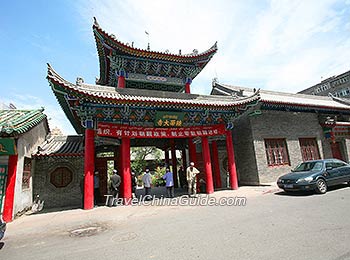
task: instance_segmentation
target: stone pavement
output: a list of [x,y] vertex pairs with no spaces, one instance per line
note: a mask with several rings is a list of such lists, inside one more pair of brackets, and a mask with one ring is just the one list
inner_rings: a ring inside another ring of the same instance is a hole
[[[7,224],[8,226],[4,241],[9,240],[13,237],[28,235],[34,236],[36,234],[46,234],[51,233],[55,234],[62,233],[62,230],[73,232],[81,228],[94,226],[97,222],[99,228],[110,225],[108,223],[126,223],[130,218],[141,217],[150,217],[171,209],[175,209],[182,206],[177,205],[163,206],[142,205],[140,206],[124,206],[112,207],[100,206],[90,210],[74,209],[62,210],[48,213],[42,212],[30,215],[24,215],[16,219],[12,222]],[[218,199],[224,197],[238,197],[253,198],[258,196],[262,196],[279,191],[278,187],[273,183],[262,186],[243,186],[236,190],[223,190],[217,191],[209,196]],[[152,194],[159,198],[166,193],[164,187],[152,188]],[[180,196],[186,194],[185,190],[177,189],[175,195]],[[139,197],[144,192],[140,188],[137,192]],[[205,196],[207,194],[198,194],[198,197]]]

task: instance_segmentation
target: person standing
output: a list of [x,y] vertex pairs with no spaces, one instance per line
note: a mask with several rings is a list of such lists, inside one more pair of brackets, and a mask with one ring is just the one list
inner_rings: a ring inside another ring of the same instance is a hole
[[113,206],[115,202],[115,201],[118,196],[119,187],[121,183],[121,178],[118,174],[117,170],[115,168],[113,171],[113,174],[110,179],[111,181],[111,187],[112,197],[112,201],[109,205]]
[[180,183],[181,188],[185,188],[187,186],[186,175],[185,171],[183,167],[184,166],[180,166],[179,170],[178,171]]
[[132,195],[135,199],[136,197],[137,181],[137,179],[136,175],[134,171],[132,171],[131,174],[131,179],[132,191]]
[[100,195],[99,190],[99,172],[97,171],[95,171],[94,176],[94,205],[97,206],[98,204]]
[[186,171],[186,176],[188,184],[188,194],[190,197],[193,193],[194,196],[196,196],[197,182],[196,177],[198,173],[199,175],[199,171],[198,169],[194,167],[194,163],[192,161]]
[[173,173],[171,172],[169,166],[168,168],[167,166],[165,176],[164,174],[163,178],[166,182],[166,186],[167,194],[168,197],[173,198],[174,196],[174,186]]
[[149,169],[147,168],[145,171],[144,176],[143,174],[142,180],[144,185],[145,191],[145,198],[146,200],[150,200],[151,198],[150,191],[151,193],[151,185],[152,181]]

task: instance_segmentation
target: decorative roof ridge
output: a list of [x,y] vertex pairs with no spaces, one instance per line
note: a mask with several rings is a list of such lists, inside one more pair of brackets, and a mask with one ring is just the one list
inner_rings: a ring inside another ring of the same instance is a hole
[[334,96],[332,93],[329,93],[328,96],[332,98],[332,100],[336,101],[336,102],[350,106],[350,99],[348,98],[342,98]]
[[196,59],[201,57],[210,55],[210,54],[214,53],[218,50],[217,45],[217,41],[208,49],[200,53],[195,54],[195,53],[184,54],[184,55],[169,53],[157,51],[153,51],[129,46],[129,45],[124,43],[116,38],[113,34],[110,34],[103,30],[97,21],[96,17],[94,17],[94,20],[93,29],[96,29],[102,33],[106,36],[116,44],[121,46],[124,48],[128,49],[130,52],[135,51],[142,52],[146,54],[153,55],[159,55],[163,57],[160,57],[167,60],[168,58],[166,57],[175,57],[181,59]]
[[73,87],[76,85],[68,81],[59,75],[52,67],[49,63],[47,63],[48,69],[47,79],[51,79],[56,81],[56,82],[69,86]]
[[[274,91],[266,90],[260,90],[261,97],[261,101],[266,103],[280,105],[288,105],[306,107],[306,106],[319,108],[332,109],[350,110],[350,103],[340,102],[335,100],[330,97],[295,93],[290,93]],[[242,90],[248,93],[254,92],[251,88],[241,87],[224,84],[220,84],[216,82],[214,83],[225,88],[225,87],[231,90],[235,90],[237,91]],[[337,102],[332,104],[331,102]]]
[[[330,98],[326,96],[310,95],[311,94],[294,93],[284,92],[272,90],[266,90],[260,89],[260,93],[263,94],[281,96],[294,96],[298,97],[303,98],[314,100],[330,100]],[[237,91],[241,90],[249,92],[253,92],[253,88],[238,86],[231,85],[227,84],[224,84],[216,82],[215,84],[217,84],[220,86],[224,87],[228,87],[232,90],[237,90]]]

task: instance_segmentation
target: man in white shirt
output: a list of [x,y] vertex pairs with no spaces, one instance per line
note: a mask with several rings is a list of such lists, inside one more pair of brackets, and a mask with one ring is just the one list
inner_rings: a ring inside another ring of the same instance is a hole
[[193,193],[194,196],[196,196],[197,182],[196,177],[198,173],[199,175],[199,171],[198,169],[194,167],[194,163],[192,162],[191,162],[189,167],[186,170],[186,176],[188,184],[188,194],[190,197]]
[[150,191],[151,193],[151,185],[152,181],[149,169],[147,168],[145,171],[144,176],[143,174],[142,180],[144,185],[145,191],[145,198],[146,200],[150,200],[151,198]]

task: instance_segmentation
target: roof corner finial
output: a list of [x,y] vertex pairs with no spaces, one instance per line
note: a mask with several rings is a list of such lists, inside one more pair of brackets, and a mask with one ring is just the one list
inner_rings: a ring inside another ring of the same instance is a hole
[[150,51],[150,43],[149,34],[145,29],[145,34],[147,35],[147,39],[148,45],[147,46],[147,50]]
[[215,76],[212,80],[212,86],[214,87],[218,82],[218,78],[216,77]]
[[182,53],[181,49],[179,49],[179,55],[183,54]]
[[96,17],[93,17],[94,21],[94,26],[99,27],[99,23],[97,21]]

